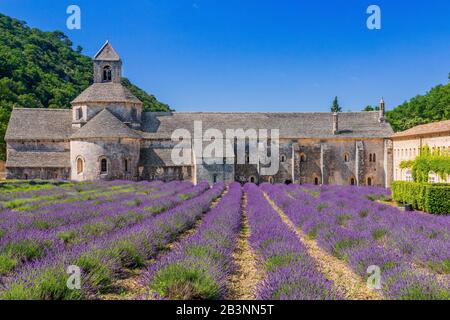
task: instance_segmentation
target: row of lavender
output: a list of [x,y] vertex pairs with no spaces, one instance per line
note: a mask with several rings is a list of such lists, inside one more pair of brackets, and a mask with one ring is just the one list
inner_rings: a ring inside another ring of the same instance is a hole
[[0,192],[0,209],[9,209],[15,211],[24,212],[36,210],[46,205],[53,204],[60,204],[81,201],[88,201],[98,199],[103,202],[106,199],[115,197],[117,195],[124,193],[148,194],[151,189],[162,185],[164,183],[158,182],[141,182],[137,183],[126,181],[116,181],[112,182],[93,182],[71,183],[64,184],[60,187],[53,186],[41,189],[36,188],[31,191]]
[[42,257],[60,249],[64,249],[73,245],[87,242],[96,237],[131,226],[146,218],[173,207],[182,202],[185,198],[179,196],[188,194],[194,196],[209,188],[207,184],[201,184],[195,187],[188,183],[173,182],[146,196],[130,197],[119,196],[110,201],[95,205],[91,203],[70,203],[60,207],[53,205],[49,208],[41,209],[34,213],[22,217],[12,218],[8,215],[2,216],[0,225],[4,231],[0,241],[0,275],[6,274],[26,263]]
[[240,184],[234,183],[229,186],[228,192],[203,220],[196,232],[182,241],[171,251],[149,267],[147,272],[142,276],[142,281],[152,294],[150,295],[158,299],[224,299],[227,294],[227,280],[233,269],[233,254],[240,229],[242,217],[241,213],[242,197],[242,190]]
[[[192,227],[197,219],[208,210],[213,200],[220,196],[224,189],[224,184],[217,184],[210,189],[205,183],[190,189],[191,198],[182,202],[166,211],[161,211],[158,216],[150,215],[136,222],[135,224],[109,231],[102,235],[91,238],[87,241],[70,245],[56,245],[43,256],[32,261],[27,261],[21,268],[4,279],[4,288],[0,292],[0,298],[5,299],[71,299],[88,298],[99,292],[103,292],[109,288],[114,279],[118,277],[124,268],[142,267],[148,259],[153,257],[169,243],[173,241],[184,231]],[[74,290],[67,286],[67,270],[68,266],[75,266],[82,270],[82,290]]]
[[259,284],[257,299],[266,299],[307,300],[320,300],[343,299],[343,295],[335,289],[332,281],[327,280],[319,270],[315,261],[308,253],[306,248],[301,242],[294,231],[290,229],[264,197],[260,189],[252,184],[246,184],[245,189],[247,196],[247,210],[250,233],[250,244],[259,259],[260,272],[264,274],[264,280]]
[[405,214],[395,208],[371,201],[367,198],[376,195],[382,195],[384,191],[372,188],[365,190],[353,187],[321,186],[280,186],[264,185],[260,187],[283,209],[287,216],[310,237],[316,239],[319,245],[333,255],[348,262],[355,271],[365,279],[368,275],[367,270],[369,266],[378,266],[381,270],[381,280],[383,292],[386,297],[394,299],[450,299],[450,283],[447,275],[450,251],[449,232],[450,221],[444,217],[429,216],[417,213]]

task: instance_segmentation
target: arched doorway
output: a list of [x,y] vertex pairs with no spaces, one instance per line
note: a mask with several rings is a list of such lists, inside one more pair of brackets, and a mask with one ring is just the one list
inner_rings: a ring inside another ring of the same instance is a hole
[[373,181],[372,177],[368,177],[367,180],[367,184],[368,186],[372,186],[373,185]]
[[319,178],[317,177],[314,178],[314,183],[315,185],[319,185]]

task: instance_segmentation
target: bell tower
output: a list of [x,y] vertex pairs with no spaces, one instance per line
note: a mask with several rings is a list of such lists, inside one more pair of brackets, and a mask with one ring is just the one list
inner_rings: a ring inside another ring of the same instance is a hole
[[115,83],[120,83],[122,75],[122,62],[120,57],[110,43],[107,40],[106,42],[94,57],[93,61],[94,65],[94,83],[106,83],[110,82]]

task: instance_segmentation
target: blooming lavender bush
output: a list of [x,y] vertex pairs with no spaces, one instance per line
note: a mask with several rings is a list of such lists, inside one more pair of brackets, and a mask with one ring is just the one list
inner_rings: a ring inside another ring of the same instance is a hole
[[[10,232],[4,234],[0,242],[0,275],[4,274],[23,263],[43,256],[55,250],[60,246],[64,248],[73,244],[86,242],[93,238],[137,223],[143,219],[170,208],[183,201],[179,196],[188,192],[193,188],[191,184],[175,182],[170,184],[156,192],[147,196],[141,196],[132,200],[133,209],[129,204],[130,200],[121,195],[114,201],[96,205],[79,203],[66,205],[66,209],[60,212],[51,210],[52,214],[34,214],[23,219],[17,219],[15,226],[9,228]],[[202,184],[194,188],[200,192],[207,188],[207,184]],[[14,218],[4,220],[5,224],[14,224]],[[56,227],[55,220],[60,222],[61,227]],[[46,227],[42,228],[42,222],[47,222]],[[41,224],[36,224],[37,220]],[[136,199],[140,200],[137,204]]]
[[[316,239],[320,246],[338,258],[348,262],[353,269],[364,278],[368,278],[367,268],[372,265],[380,266],[382,273],[383,291],[387,297],[395,299],[441,299],[449,296],[450,286],[447,265],[450,253],[450,220],[445,217],[430,216],[419,213],[402,213],[397,209],[371,200],[389,195],[384,189],[329,186],[279,186],[263,185],[262,189],[266,191],[275,202],[280,205],[293,222],[300,227],[312,239]],[[434,273],[440,273],[445,275],[435,277]]]
[[[84,298],[88,297],[94,293],[106,289],[120,273],[121,268],[126,267],[140,266],[160,250],[168,243],[172,241],[182,232],[194,224],[196,220],[208,209],[211,202],[220,195],[224,188],[223,184],[219,184],[210,189],[207,184],[201,184],[188,191],[192,198],[156,216],[151,216],[130,227],[119,229],[91,239],[91,241],[69,246],[59,243],[49,252],[41,258],[28,262],[4,280],[4,289],[0,291],[0,298],[5,299],[61,299]],[[65,288],[68,275],[64,272],[69,265],[77,265],[83,269],[83,288],[75,294],[72,290]],[[52,273],[56,277],[49,277]]]
[[238,183],[230,184],[228,193],[223,197],[216,207],[209,212],[196,232],[184,240],[173,250],[150,266],[148,270],[143,276],[142,282],[154,293],[156,297],[167,299],[219,299],[225,297],[227,290],[227,279],[232,268],[232,255],[241,224],[241,206],[242,192],[241,187]]
[[325,278],[323,274],[319,272],[316,263],[307,252],[306,248],[300,241],[296,234],[281,219],[278,214],[266,200],[258,187],[252,184],[246,184],[245,189],[248,201],[247,205],[248,221],[250,229],[250,244],[258,255],[261,269],[265,276],[258,289],[258,299],[315,300],[342,299],[341,295],[333,288],[333,283]]

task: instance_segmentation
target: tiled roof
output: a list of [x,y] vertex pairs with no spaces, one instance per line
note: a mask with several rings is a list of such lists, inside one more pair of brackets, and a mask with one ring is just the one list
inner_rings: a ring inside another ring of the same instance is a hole
[[130,138],[139,139],[143,138],[140,135],[123,123],[109,111],[106,109],[104,109],[80,129],[75,133],[71,137],[71,139],[90,138]]
[[9,151],[6,163],[6,167],[13,168],[41,168],[39,167],[48,168],[70,168],[70,152],[29,152]]
[[15,108],[12,112],[4,140],[68,140],[72,133],[72,111],[68,109],[33,109]]
[[142,103],[139,99],[134,96],[129,90],[120,83],[106,82],[108,83],[95,83],[90,86],[86,89],[76,98],[72,102],[73,104],[102,102],[105,103]]
[[158,167],[163,166],[178,166],[173,163],[171,153],[172,155],[172,149],[157,149],[148,148],[144,149],[141,149],[139,165],[142,166]]
[[344,112],[339,114],[339,135],[334,135],[332,129],[333,113],[144,113],[142,123],[143,137],[148,138],[170,138],[174,130],[184,128],[193,133],[194,121],[202,121],[204,131],[210,128],[218,129],[225,133],[226,129],[279,129],[280,137],[291,138],[383,138],[390,137],[393,133],[391,126],[387,122],[378,122],[379,112]]
[[450,134],[450,120],[446,120],[446,121],[431,123],[417,126],[402,132],[395,133],[392,137],[395,138],[405,137],[419,135],[424,135],[438,133],[444,133],[446,132]]

